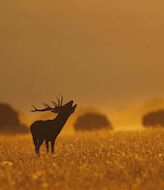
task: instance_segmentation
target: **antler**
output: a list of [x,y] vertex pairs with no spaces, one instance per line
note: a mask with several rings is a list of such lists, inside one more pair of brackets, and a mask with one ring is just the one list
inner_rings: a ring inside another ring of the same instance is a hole
[[63,96],[61,94],[61,107],[63,103]]
[[39,109],[34,106],[33,107],[34,109],[30,112],[36,112],[39,111],[37,112],[43,111],[41,112],[46,111],[56,111],[54,110],[58,107],[54,107],[54,108],[49,106],[48,104],[43,103],[43,104],[45,108],[41,109]]
[[43,104],[45,108],[41,109],[39,109],[34,106],[33,107],[34,109],[30,112],[42,112],[46,111],[57,112],[57,109],[61,107],[62,107],[63,99],[62,95],[61,97],[61,101],[57,96],[58,104],[54,101],[51,101],[54,106],[55,107],[52,107],[45,103],[41,103]]
[[[63,96],[61,94],[60,99],[57,97],[56,96],[58,103],[58,105],[56,106],[61,107],[63,103]],[[50,101],[52,102],[54,101]],[[55,104],[56,104],[57,103],[55,103]],[[54,103],[53,103],[53,104],[54,104]]]

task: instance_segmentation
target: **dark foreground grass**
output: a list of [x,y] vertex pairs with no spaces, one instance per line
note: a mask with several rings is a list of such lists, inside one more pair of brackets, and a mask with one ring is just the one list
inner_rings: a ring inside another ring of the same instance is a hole
[[41,189],[58,190],[79,190],[83,189],[104,190],[164,190],[164,130],[155,130],[153,131],[131,132],[106,133],[66,136],[62,136],[58,138],[56,145],[56,152],[54,156],[50,154],[46,155],[44,148],[42,148],[40,158],[37,158],[34,153],[30,135],[14,136],[1,135],[0,140],[0,190],[37,190]]

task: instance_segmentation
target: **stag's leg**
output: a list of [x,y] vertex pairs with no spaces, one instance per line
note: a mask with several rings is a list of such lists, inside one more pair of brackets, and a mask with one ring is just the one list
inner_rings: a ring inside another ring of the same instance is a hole
[[55,140],[52,140],[51,143],[51,150],[52,154],[54,154],[54,150]]
[[37,143],[35,149],[36,147],[36,154],[39,155],[40,155],[40,151],[39,153],[40,149],[40,145],[41,147],[39,139],[37,139]]
[[39,154],[39,146],[38,139],[37,138],[33,136],[33,141],[35,148],[36,155],[37,154]]
[[36,152],[37,155],[39,155],[40,148],[44,140],[45,139],[37,139]]
[[39,139],[39,144],[38,142],[39,145],[39,149],[43,143],[44,139]]
[[45,142],[47,153],[49,152],[49,141],[47,140],[45,140]]
[[35,149],[37,155],[41,154],[39,152],[40,148],[39,144],[39,140],[37,138],[37,143]]

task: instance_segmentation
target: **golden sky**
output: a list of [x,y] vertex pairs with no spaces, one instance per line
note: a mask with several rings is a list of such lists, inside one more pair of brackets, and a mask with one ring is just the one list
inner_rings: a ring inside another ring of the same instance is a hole
[[128,0],[59,0],[14,0],[10,1],[6,0],[1,0],[0,5],[0,101],[8,102],[20,109],[30,110],[32,104],[36,104],[50,99],[62,93],[66,99],[75,99],[78,104],[82,106],[91,106],[99,108],[109,108],[124,105],[138,101],[145,101],[152,98],[164,96],[164,18],[164,1],[160,0],[140,0],[136,1]]

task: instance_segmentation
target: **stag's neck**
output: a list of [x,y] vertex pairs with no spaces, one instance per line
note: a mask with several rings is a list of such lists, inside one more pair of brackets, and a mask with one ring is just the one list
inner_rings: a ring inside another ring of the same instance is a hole
[[70,116],[59,114],[58,114],[54,120],[58,128],[59,127],[61,130],[63,128],[65,124],[69,117]]

